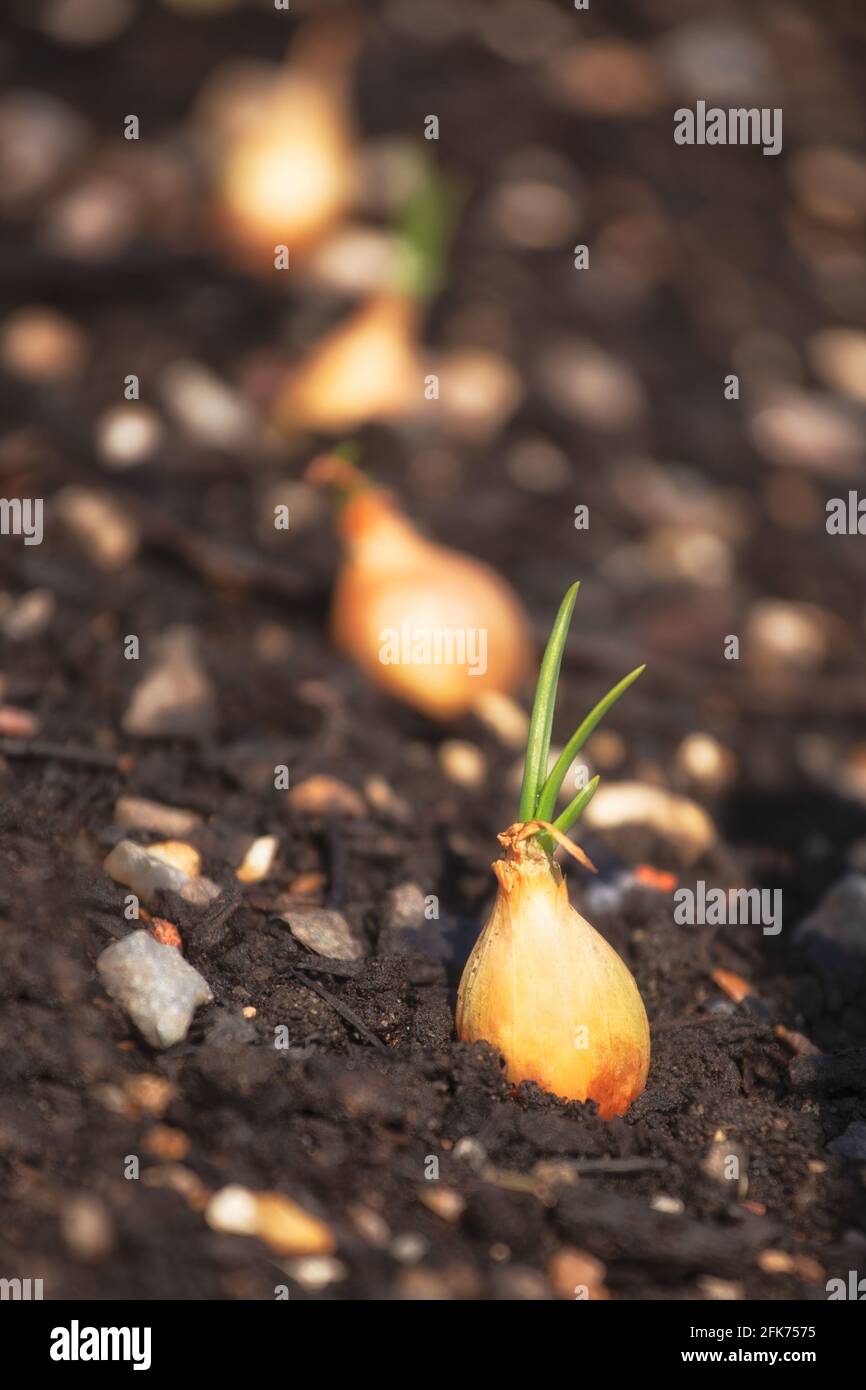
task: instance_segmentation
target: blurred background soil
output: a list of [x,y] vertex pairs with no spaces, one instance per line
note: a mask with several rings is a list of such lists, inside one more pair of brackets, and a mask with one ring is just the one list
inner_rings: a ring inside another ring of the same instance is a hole
[[[442,1299],[638,1298],[826,1298],[825,1281],[864,1267],[866,1132],[866,701],[862,535],[828,536],[825,503],[863,485],[866,388],[866,17],[855,1],[742,3],[643,0],[579,12],[552,0],[397,0],[350,13],[346,82],[354,129],[352,205],[285,273],[232,236],[218,196],[220,157],[246,92],[270,81],[317,5],[48,0],[6,7],[0,31],[0,494],[46,499],[44,544],[0,536],[0,1276],[44,1278],[46,1297],[254,1299],[286,1283],[293,1297]],[[521,760],[506,720],[436,726],[373,690],[329,644],[326,614],[338,551],[328,506],[301,481],[306,463],[342,429],[274,427],[273,403],[285,378],[392,273],[394,224],[424,157],[459,188],[460,212],[416,350],[441,379],[442,398],[353,428],[365,468],[392,487],[426,534],[495,565],[524,596],[541,643],[567,584],[581,578],[554,735],[563,738],[615,679],[644,660],[649,669],[586,749],[590,770],[690,797],[712,818],[697,847],[665,818],[580,835],[601,874],[570,873],[573,899],[626,957],[649,1007],[654,1052],[647,1093],[613,1124],[526,1086],[510,1096],[493,1053],[453,1042],[453,987],[490,900],[497,832],[515,819]],[[151,1051],[100,987],[94,961],[129,926],[102,859],[121,838],[189,840],[221,895],[204,911],[169,896],[160,904],[216,997],[176,1048]],[[229,1184],[286,1194],[328,1227],[331,1253],[301,1257],[206,1221],[208,1196]],[[698,880],[783,889],[784,930],[675,926],[670,887]],[[674,146],[672,112],[696,102],[784,108],[784,151]],[[195,696],[173,729],[128,718],[135,691],[161,651],[168,668],[193,667]],[[281,915],[318,906],[340,913],[358,958],[335,961],[300,944]],[[135,795],[194,814],[184,835],[130,822],[117,800]],[[253,838],[278,840],[268,876],[244,885],[235,872]],[[440,919],[420,920],[417,903],[435,893]],[[273,790],[278,764],[290,768],[292,792]],[[139,637],[142,660],[122,659],[127,635]],[[291,508],[288,532],[272,525],[281,501]],[[128,374],[140,377],[140,400],[123,399]],[[130,112],[140,117],[140,140],[122,136]],[[140,1157],[140,1180],[124,1178],[126,1156]],[[589,269],[574,269],[576,245],[589,246]]]

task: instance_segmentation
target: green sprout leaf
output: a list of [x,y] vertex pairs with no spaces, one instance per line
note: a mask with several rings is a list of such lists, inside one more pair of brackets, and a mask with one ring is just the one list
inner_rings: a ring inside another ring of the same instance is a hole
[[583,813],[594,795],[600,782],[600,775],[595,775],[587,784],[553,823],[557,829],[566,834]]
[[526,822],[536,818],[540,790],[546,776],[557,687],[563,654],[573,610],[579,588],[578,580],[570,587],[562,601],[548,641],[540,669],[531,718],[519,807],[519,821]]
[[410,196],[404,209],[399,230],[398,252],[400,264],[398,276],[403,289],[413,297],[423,301],[432,299],[440,290],[444,282],[445,260],[465,196],[464,188],[454,176],[441,173],[431,162],[425,162],[419,182]]
[[[645,669],[645,665],[641,665],[627,675],[610,690],[594,707],[579,726],[563,750],[540,791],[536,805],[536,818],[550,821],[554,812],[560,790],[573,760],[606,713],[629,688]],[[591,797],[582,804],[570,823],[574,822]],[[576,797],[564,814],[566,815],[580,798]],[[556,820],[557,828],[562,828]]]

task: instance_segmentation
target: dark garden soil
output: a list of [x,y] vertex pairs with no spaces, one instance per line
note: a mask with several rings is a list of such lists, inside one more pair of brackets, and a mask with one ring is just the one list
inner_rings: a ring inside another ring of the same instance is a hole
[[[720,382],[765,334],[810,390],[809,336],[829,324],[866,328],[861,222],[826,227],[795,202],[791,166],[805,146],[862,141],[863,25],[850,4],[712,7],[755,42],[779,75],[787,144],[779,159],[748,149],[672,151],[670,102],[647,116],[599,120],[551,103],[536,71],[466,31],[433,44],[380,17],[357,73],[358,122],[365,138],[419,131],[429,110],[441,116],[440,160],[472,190],[426,338],[451,345],[474,313],[517,365],[528,388],[523,406],[493,438],[476,445],[438,439],[431,428],[363,431],[364,458],[430,535],[495,564],[524,595],[541,641],[567,583],[582,578],[556,719],[560,738],[624,671],[645,660],[649,671],[611,716],[604,777],[667,781],[707,806],[717,841],[696,863],[665,833],[631,830],[581,835],[606,888],[571,866],[572,897],[629,962],[649,1009],[653,1052],[648,1086],[626,1117],[607,1123],[528,1084],[511,1094],[494,1052],[454,1041],[454,993],[462,964],[491,899],[497,832],[516,819],[515,753],[474,716],[443,730],[376,693],[329,645],[326,613],[337,551],[328,516],[264,540],[259,512],[275,480],[297,479],[320,441],[295,440],[277,454],[207,446],[170,425],[160,455],[142,467],[110,472],[94,456],[94,423],[132,370],[146,382],[177,357],[201,362],[239,388],[283,345],[295,349],[343,307],[250,279],[211,248],[196,203],[106,261],[79,262],[29,241],[41,209],[4,225],[0,254],[4,309],[50,302],[86,335],[90,367],[82,379],[50,388],[0,376],[0,491],[49,503],[45,544],[0,538],[2,701],[39,719],[33,739],[4,737],[0,773],[0,1275],[44,1278],[47,1298],[269,1299],[280,1282],[297,1298],[527,1299],[571,1296],[585,1253],[601,1262],[603,1287],[616,1299],[826,1298],[826,1280],[866,1269],[863,1165],[826,1147],[866,1114],[865,953],[798,948],[795,928],[839,879],[866,861],[866,798],[836,778],[866,735],[862,538],[825,534],[824,500],[857,483],[844,469],[771,462],[756,450],[745,403],[725,401]],[[203,825],[188,836],[223,893],[203,911],[168,895],[161,905],[214,994],[182,1045],[152,1052],[99,985],[95,958],[130,926],[101,861],[119,838],[166,839],[115,825],[116,798],[132,794],[199,813]],[[151,6],[110,45],[80,53],[7,23],[0,54],[4,77],[67,99],[107,133],[131,110],[163,141],[183,124],[202,79],[227,54],[275,57],[269,15],[244,11],[196,23]],[[488,242],[483,202],[509,158],[529,148],[566,162],[582,183],[580,240],[606,249],[611,280],[586,289],[559,250],[519,251]],[[230,1183],[289,1194],[334,1230],[339,1266],[323,1289],[311,1289],[257,1239],[210,1230],[200,1196]],[[195,628],[217,707],[213,727],[190,739],[133,739],[121,724],[156,637],[177,622]],[[547,348],[569,333],[599,343],[643,383],[644,406],[623,429],[599,429],[555,409],[537,374]],[[678,878],[783,889],[784,930],[674,925],[671,894],[627,876],[640,863]],[[721,650],[766,597],[811,604],[829,644],[818,662],[769,672],[759,658],[724,661]],[[49,515],[52,495],[73,482],[108,494],[139,530],[135,557],[107,575]],[[730,573],[717,585],[648,562],[653,536],[698,524],[708,530],[732,513],[738,525],[723,537]],[[279,917],[294,901],[338,909],[365,938],[367,957],[332,963],[301,947]],[[287,764],[293,784],[326,773],[363,797],[364,814],[302,813],[272,784],[275,765]],[[733,754],[733,777],[713,796],[687,781],[676,754],[691,731],[709,731]],[[504,465],[518,441],[545,436],[568,469],[558,489],[535,491]],[[618,4],[615,36],[648,54],[687,4]],[[408,930],[393,921],[391,891],[410,882],[440,900],[440,919]],[[470,789],[450,781],[439,748],[456,737],[482,753],[484,778]],[[273,874],[243,887],[233,873],[251,836],[279,837]],[[647,459],[684,489],[653,511],[628,471]],[[96,1197],[104,1228],[94,1247],[77,1236],[68,1213],[82,1193]],[[9,629],[10,606],[36,591],[54,596],[42,620]],[[145,1073],[172,1083],[158,1114],[130,1080]],[[720,968],[747,980],[752,994],[735,1004],[711,977]],[[849,274],[818,263],[824,243],[859,260]],[[623,256],[640,265],[628,294],[613,274]],[[125,635],[140,636],[142,661],[123,660]],[[576,504],[590,505],[590,530],[573,529]],[[738,1182],[722,1173],[727,1154],[740,1157]],[[123,1176],[128,1155],[140,1157],[139,1181]]]

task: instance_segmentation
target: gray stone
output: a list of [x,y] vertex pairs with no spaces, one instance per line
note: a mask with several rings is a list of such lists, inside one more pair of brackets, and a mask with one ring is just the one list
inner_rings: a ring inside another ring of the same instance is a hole
[[866,1122],[860,1121],[851,1122],[845,1132],[827,1145],[829,1151],[844,1158],[854,1161],[866,1162]]
[[281,919],[286,923],[295,938],[320,955],[339,960],[356,960],[362,958],[366,953],[364,944],[348,922],[339,912],[315,908],[297,908],[283,914]]
[[195,906],[206,906],[220,895],[220,887],[204,876],[192,878],[177,867],[129,840],[121,840],[105,859],[103,867],[116,883],[129,887],[145,905],[151,903],[159,890],[173,892]]
[[194,629],[177,625],[166,631],[157,642],[154,663],[134,690],[123,720],[124,731],[139,737],[200,737],[212,731],[216,721],[216,702],[212,685],[199,657],[199,643]]
[[395,930],[418,929],[425,925],[425,896],[419,886],[413,882],[406,882],[390,890],[387,895],[386,900],[384,925],[389,929]]
[[866,960],[866,875],[850,874],[835,884],[823,898],[814,912],[799,925],[795,934],[795,944],[806,946],[817,937],[843,950]]
[[213,995],[206,981],[182,956],[177,948],[160,944],[145,930],[138,930],[104,950],[97,961],[97,969],[106,992],[125,1012],[151,1046],[163,1050],[185,1039],[196,1008],[212,1001]]

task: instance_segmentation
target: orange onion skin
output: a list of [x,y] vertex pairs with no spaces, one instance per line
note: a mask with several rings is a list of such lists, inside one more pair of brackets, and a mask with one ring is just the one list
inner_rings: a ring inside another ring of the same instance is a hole
[[464,1042],[486,1041],[498,1050],[505,1060],[507,1078],[514,1084],[532,1080],[546,1090],[567,1100],[595,1101],[604,1120],[623,1114],[645,1087],[650,1057],[649,1027],[643,1002],[632,974],[611,946],[569,903],[566,886],[559,870],[536,841],[515,840],[516,826],[498,838],[507,846],[509,857],[493,864],[498,883],[497,899],[465,967],[458,992],[457,1035]]
[[335,328],[314,349],[281,390],[274,406],[274,422],[277,428],[288,433],[302,429],[339,433],[350,432],[368,420],[385,420],[401,416],[409,410],[413,400],[423,400],[424,373],[415,348],[418,313],[417,303],[405,296],[385,293],[372,297]]
[[[483,691],[510,692],[529,674],[533,653],[530,625],[521,603],[506,582],[484,563],[423,538],[381,488],[363,488],[344,506],[340,526],[346,555],[335,586],[331,625],[336,643],[379,687],[437,720],[450,720],[470,710]],[[384,634],[401,632],[405,623],[413,634],[434,631],[485,635],[484,671],[479,660],[446,662],[382,661]]]

